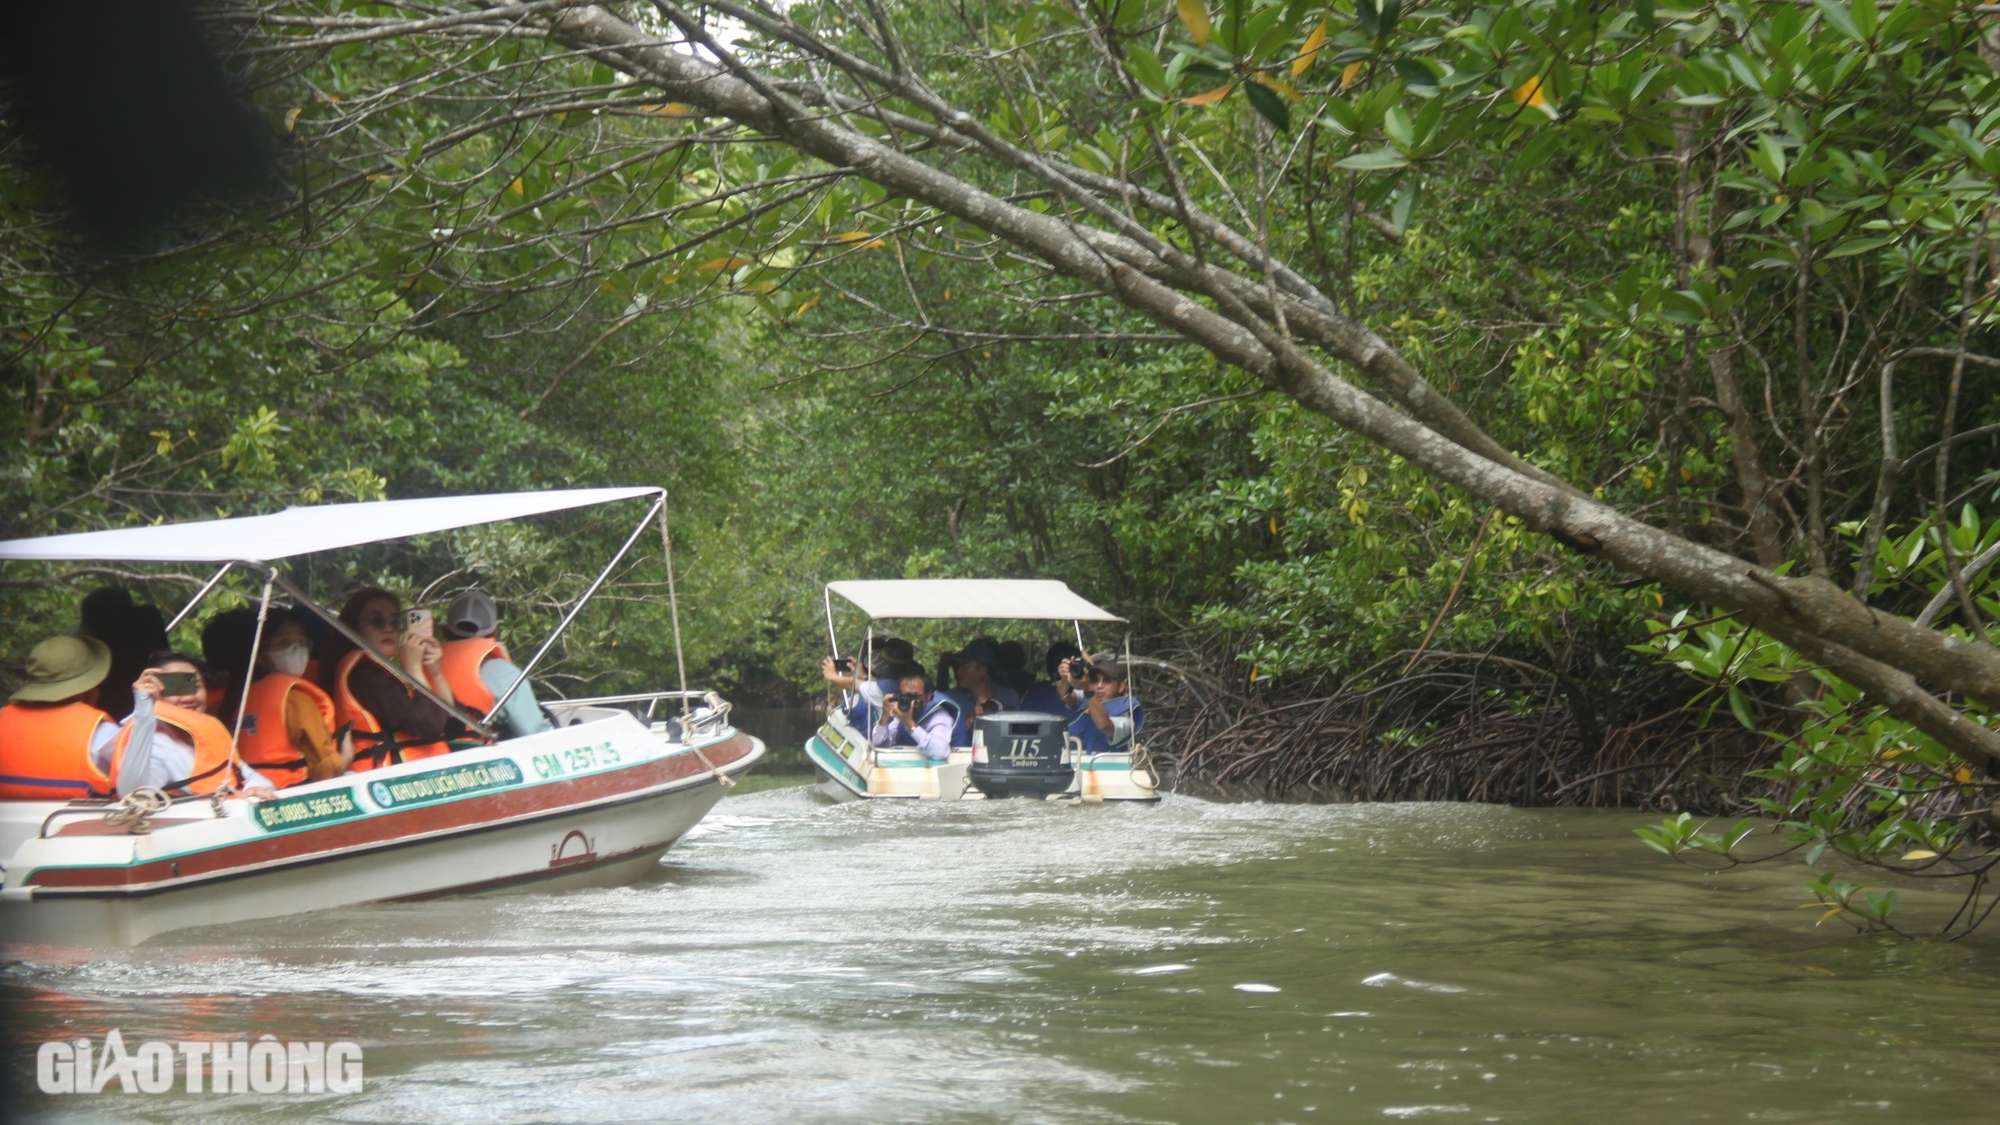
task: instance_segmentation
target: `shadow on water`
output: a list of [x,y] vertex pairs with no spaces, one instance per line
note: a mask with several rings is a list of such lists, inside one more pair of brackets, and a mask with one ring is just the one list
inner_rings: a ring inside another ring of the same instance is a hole
[[[654,879],[626,888],[360,908],[167,936],[139,949],[80,958],[39,950],[5,971],[17,1004],[13,1064],[32,1083],[32,1043],[122,1030],[126,1038],[353,1038],[367,1049],[364,1094],[324,1099],[123,1095],[35,1099],[27,1108],[49,1119],[467,1122],[1290,1122],[1429,1119],[1468,1122],[1987,1121],[2000,1094],[1999,942],[1983,934],[1953,947],[1854,937],[1795,909],[1806,874],[1796,865],[1709,877],[1655,858],[1630,836],[1643,815],[1486,806],[1217,804],[1175,795],[1156,808],[1001,803],[832,805],[797,786],[730,799],[669,856]],[[1944,908],[1917,894],[1908,910]]]

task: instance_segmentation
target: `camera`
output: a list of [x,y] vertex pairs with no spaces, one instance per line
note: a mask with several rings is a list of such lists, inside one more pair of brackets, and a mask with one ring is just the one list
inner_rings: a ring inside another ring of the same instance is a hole
[[836,658],[834,661],[835,670],[842,673],[848,673],[853,671],[854,667],[854,662],[852,658]]
[[914,708],[920,703],[923,697],[920,693],[898,691],[885,694],[886,705],[892,708],[903,706]]
[[1081,656],[1071,657],[1067,662],[1069,677],[1087,680],[1099,670],[1085,658]]

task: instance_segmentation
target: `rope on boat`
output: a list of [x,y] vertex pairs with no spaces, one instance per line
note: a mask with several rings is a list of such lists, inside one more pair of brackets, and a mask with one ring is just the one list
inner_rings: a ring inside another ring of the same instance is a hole
[[721,786],[725,789],[733,787],[737,784],[737,780],[726,773],[709,759],[698,746],[690,744],[690,748],[697,757],[713,774]]
[[102,821],[112,828],[125,827],[128,833],[136,835],[150,834],[152,827],[147,819],[171,807],[172,800],[163,790],[151,786],[137,788],[107,808]]

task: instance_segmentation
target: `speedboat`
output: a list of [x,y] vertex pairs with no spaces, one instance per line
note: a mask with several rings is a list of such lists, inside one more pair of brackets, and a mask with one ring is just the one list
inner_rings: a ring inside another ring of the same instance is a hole
[[[972,724],[972,746],[955,749],[945,761],[928,760],[913,746],[872,747],[866,730],[857,730],[846,715],[857,699],[843,692],[842,707],[831,709],[819,730],[805,743],[805,751],[819,778],[818,791],[836,800],[978,800],[1016,796],[1085,803],[1158,801],[1157,781],[1149,754],[1136,739],[1128,751],[1090,754],[1067,729],[1067,717],[1035,712],[1003,712],[979,716]],[[1060,581],[997,579],[838,580],[825,586],[826,617],[833,656],[841,656],[832,600],[837,596],[866,615],[865,640],[859,652],[871,651],[875,622],[885,620],[955,620],[1068,622],[1083,649],[1083,622],[1116,623],[1124,620],[1086,600]]]
[[[115,801],[0,801],[0,942],[88,947],[129,946],[164,932],[345,906],[519,888],[549,889],[628,882],[643,876],[764,753],[763,743],[731,725],[727,700],[686,687],[684,661],[677,689],[592,698],[543,700],[556,728],[443,755],[286,788],[270,799],[223,795],[174,798],[146,789]],[[272,564],[296,555],[628,500],[651,499],[645,517],[523,670],[525,678],[638,540],[657,521],[666,548],[676,653],[680,652],[678,605],[673,599],[664,489],[610,488],[324,505],[253,516],[0,542],[0,560],[222,563],[222,568],[174,620],[176,624],[234,568],[261,578],[265,611],[277,591],[361,641]],[[412,691],[430,691],[382,660]],[[476,724],[487,732],[504,698]]]

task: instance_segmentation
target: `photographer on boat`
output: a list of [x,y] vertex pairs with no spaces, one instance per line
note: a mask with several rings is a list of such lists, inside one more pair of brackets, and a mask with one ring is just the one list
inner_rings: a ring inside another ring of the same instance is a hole
[[864,678],[855,673],[855,659],[826,656],[822,662],[822,674],[825,681],[844,692],[855,692],[855,698],[847,713],[850,724],[858,731],[869,731],[882,713],[885,696],[898,690],[899,676],[917,668],[914,649],[909,641],[892,637],[874,638],[864,646],[859,663],[873,674]]
[[885,696],[883,718],[871,730],[871,744],[877,747],[917,746],[925,758],[934,761],[944,761],[950,757],[954,730],[959,724],[961,710],[957,701],[933,691],[929,675],[920,669],[911,669],[901,676],[896,691]]
[[[206,710],[210,672],[205,662],[182,652],[156,652],[133,685],[134,710],[115,741],[109,767],[109,779],[116,795],[123,796],[145,786],[178,794],[210,795],[233,781],[230,731]],[[274,797],[272,783],[247,763],[240,763],[241,790],[250,797]]]
[[1109,653],[1090,658],[1079,656],[1068,659],[1062,665],[1063,678],[1059,684],[1067,708],[1082,707],[1069,722],[1069,732],[1080,740],[1085,753],[1108,753],[1129,751],[1134,734],[1143,725],[1143,713],[1136,699],[1128,693],[1129,670],[1123,661]]

